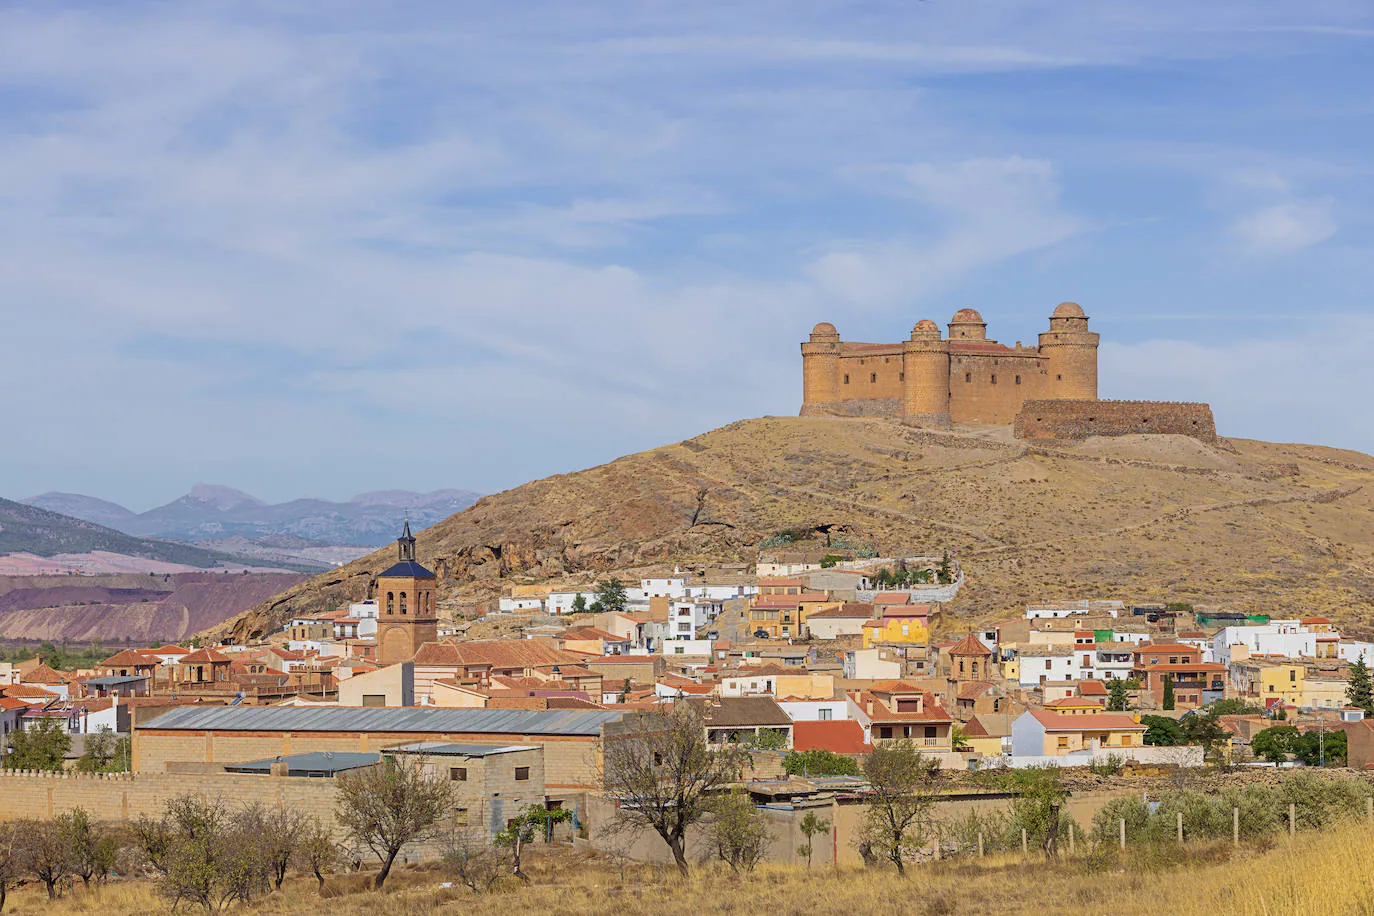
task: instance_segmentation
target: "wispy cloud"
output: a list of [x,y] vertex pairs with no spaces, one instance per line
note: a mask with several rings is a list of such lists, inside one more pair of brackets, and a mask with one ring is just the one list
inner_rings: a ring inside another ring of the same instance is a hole
[[1289,255],[1328,240],[1337,233],[1338,226],[1332,214],[1332,201],[1296,201],[1262,208],[1242,215],[1231,225],[1230,232],[1245,253],[1255,256]]

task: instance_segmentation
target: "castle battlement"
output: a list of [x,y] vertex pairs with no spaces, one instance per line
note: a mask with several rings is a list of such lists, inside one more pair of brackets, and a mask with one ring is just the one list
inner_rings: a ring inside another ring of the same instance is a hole
[[803,361],[803,416],[881,416],[917,426],[944,427],[953,423],[1012,424],[1026,400],[1097,400],[1097,334],[1089,330],[1087,316],[1076,303],[1061,303],[1049,318],[1049,330],[1040,334],[1037,345],[1005,345],[987,337],[986,324],[976,310],[965,308],[954,313],[945,336],[931,319],[917,321],[908,340],[898,343],[844,342],[833,324],[820,322],[801,346]]

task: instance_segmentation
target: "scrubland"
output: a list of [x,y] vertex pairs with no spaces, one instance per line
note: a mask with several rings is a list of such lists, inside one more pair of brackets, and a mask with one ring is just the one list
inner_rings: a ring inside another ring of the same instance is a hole
[[[397,871],[383,894],[366,890],[367,874],[331,876],[322,897],[312,879],[289,880],[283,890],[235,912],[269,915],[326,913],[340,916],[444,913],[501,916],[524,913],[660,916],[666,913],[696,913],[846,916],[861,914],[909,914],[1104,912],[1129,916],[1236,914],[1240,916],[1336,916],[1374,912],[1374,825],[1358,820],[1327,830],[1271,837],[1234,846],[1221,840],[1180,846],[1163,843],[1122,853],[1109,844],[1051,861],[1012,854],[930,863],[911,868],[904,879],[891,871],[766,865],[745,876],[703,865],[686,881],[665,867],[620,864],[562,847],[545,850],[528,863],[529,885],[510,879],[503,887],[477,896],[467,888],[441,886],[448,878],[435,866]],[[40,887],[26,886],[11,894],[8,913],[53,916],[116,916],[166,911],[168,904],[147,881],[120,881],[88,892],[78,888],[51,904]]]

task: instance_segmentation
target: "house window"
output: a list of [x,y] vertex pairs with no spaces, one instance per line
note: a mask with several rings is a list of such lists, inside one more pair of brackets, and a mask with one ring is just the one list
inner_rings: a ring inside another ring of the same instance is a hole
[[530,767],[516,767],[514,777],[516,781],[528,781],[530,777]]
[[937,726],[929,725],[924,727],[924,737],[928,739],[932,739],[937,737]]
[[385,695],[366,694],[362,696],[362,707],[386,707],[386,699]]
[[1126,734],[1121,736],[1121,747],[1128,747],[1132,746],[1133,740],[1133,735]]
[[454,822],[455,826],[468,826],[468,809],[464,808],[458,808],[454,810]]
[[467,768],[463,767],[450,767],[450,777],[451,781],[467,781]]
[[818,721],[831,721],[833,716],[833,710],[826,708],[822,708],[818,710]]
[[880,732],[879,737],[883,739],[890,739],[892,736],[892,728],[888,726],[880,727]]
[[1057,747],[1060,749],[1068,749],[1068,738],[1065,736],[1059,736],[1057,739]]

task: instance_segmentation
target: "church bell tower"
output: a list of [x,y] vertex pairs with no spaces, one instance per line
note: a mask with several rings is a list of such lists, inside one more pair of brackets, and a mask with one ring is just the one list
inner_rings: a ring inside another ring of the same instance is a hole
[[383,666],[411,660],[423,643],[437,641],[437,614],[435,602],[436,575],[416,561],[416,539],[411,533],[407,517],[401,536],[397,539],[398,561],[377,577],[378,619],[377,644],[378,663]]

